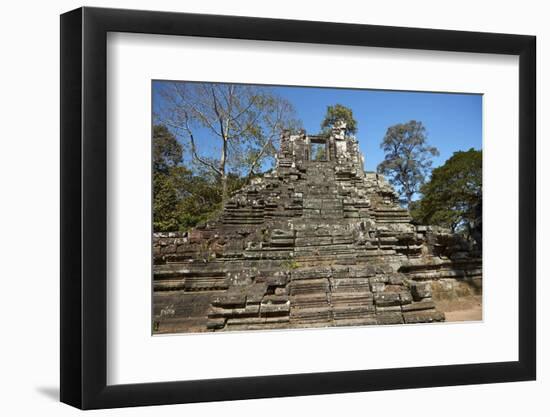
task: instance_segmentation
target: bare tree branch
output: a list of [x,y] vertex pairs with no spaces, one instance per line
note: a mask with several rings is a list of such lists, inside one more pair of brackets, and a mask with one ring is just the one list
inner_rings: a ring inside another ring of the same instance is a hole
[[185,129],[189,135],[193,157],[193,158],[205,166],[211,169],[218,175],[222,176],[223,174],[221,171],[212,164],[200,157],[197,152],[196,147],[194,136],[191,129],[190,128],[188,123],[188,119],[186,117],[185,122]]

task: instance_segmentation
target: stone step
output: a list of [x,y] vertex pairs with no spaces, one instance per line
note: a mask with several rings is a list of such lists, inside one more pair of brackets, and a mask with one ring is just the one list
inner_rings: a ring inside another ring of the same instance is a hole
[[176,291],[185,289],[185,278],[181,279],[169,279],[155,280],[153,283],[153,287],[154,291]]
[[290,311],[290,301],[283,303],[262,303],[260,306],[260,316],[271,316],[288,315]]
[[305,269],[301,269],[295,270],[291,272],[291,278],[293,281],[300,280],[327,278],[331,277],[333,273],[332,268],[328,267],[323,268],[322,266],[317,268]]
[[444,321],[445,317],[444,313],[434,310],[426,310],[422,311],[418,311],[408,312],[403,313],[404,322],[408,324],[422,323],[439,322]]
[[375,306],[335,306],[332,310],[332,315],[335,320],[350,319],[366,318],[370,318],[375,316]]
[[174,263],[155,266],[155,273],[154,277],[155,279],[187,277],[206,277],[225,278],[225,272],[221,271],[204,270],[204,264],[196,267],[188,262],[181,264]]
[[414,302],[402,306],[402,311],[404,312],[417,311],[435,309],[435,303],[431,300],[423,300],[418,302]]
[[376,320],[378,325],[382,325],[403,324],[404,322],[404,318],[402,313],[398,312],[385,312],[383,313],[377,313],[376,316]]
[[304,294],[319,293],[326,293],[330,291],[329,287],[329,283],[328,279],[310,279],[306,280],[291,280],[289,287],[290,295],[292,296]]
[[339,254],[344,253],[355,254],[357,251],[355,247],[351,245],[339,244],[321,245],[317,245],[313,244],[308,246],[301,246],[295,245],[295,251],[298,255],[302,253],[310,253],[314,250],[321,252],[324,252],[332,254]]
[[308,323],[315,322],[330,322],[332,318],[331,308],[328,306],[325,308],[292,308],[290,314],[290,322]]
[[249,317],[258,316],[260,312],[260,303],[255,303],[253,304],[248,304],[242,308],[228,308],[218,307],[212,306],[208,313],[208,318],[215,318],[224,317],[226,318],[242,316],[243,317]]
[[239,325],[267,324],[274,323],[285,323],[289,322],[289,316],[275,316],[273,317],[240,317],[227,319],[226,324],[228,327]]
[[339,278],[337,279],[331,279],[331,287],[333,294],[338,293],[345,293],[343,294],[353,293],[370,294],[370,283],[369,278]]
[[185,291],[210,291],[226,289],[229,287],[225,277],[207,277],[187,276],[183,285]]
[[374,298],[372,293],[342,293],[344,294],[332,292],[331,295],[331,304],[334,306],[369,306],[374,305]]
[[292,296],[290,300],[290,306],[292,310],[296,309],[313,308],[320,308],[322,309],[330,307],[329,301],[327,295],[328,294],[315,294],[315,295],[296,297],[298,296]]
[[335,318],[334,324],[337,326],[356,326],[375,325],[379,324],[377,319],[375,315],[372,314],[368,315],[364,315],[359,317],[347,318],[339,317],[341,318]]

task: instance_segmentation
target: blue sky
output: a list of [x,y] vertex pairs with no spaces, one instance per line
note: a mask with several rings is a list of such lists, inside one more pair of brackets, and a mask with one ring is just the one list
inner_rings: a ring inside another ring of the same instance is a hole
[[354,117],[358,122],[357,138],[365,159],[365,169],[373,172],[385,156],[379,146],[389,126],[414,120],[421,121],[427,129],[428,143],[438,148],[441,156],[434,158],[433,167],[443,164],[456,150],[481,149],[482,143],[482,95],[409,92],[374,90],[360,90],[292,87],[277,87],[275,91],[293,103],[307,131],[314,134],[318,131],[328,105],[339,103],[353,110]]
[[[375,171],[377,166],[385,157],[380,147],[380,143],[388,127],[413,120],[421,121],[427,129],[428,144],[438,148],[441,156],[433,158],[433,167],[441,165],[456,151],[482,148],[482,96],[471,94],[432,93],[377,90],[272,86],[272,91],[294,104],[298,118],[302,120],[304,127],[309,134],[319,133],[321,122],[326,112],[327,106],[339,103],[352,109],[354,116],[358,123],[358,131],[356,135],[362,152],[365,157],[365,171]],[[154,94],[155,100],[159,97]]]

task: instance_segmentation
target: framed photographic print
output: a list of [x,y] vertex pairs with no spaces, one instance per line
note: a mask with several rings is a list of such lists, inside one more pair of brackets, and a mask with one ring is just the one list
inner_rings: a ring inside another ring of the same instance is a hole
[[82,8],[61,15],[61,401],[85,409],[533,380],[536,374],[535,259],[535,38],[530,36],[144,11]]

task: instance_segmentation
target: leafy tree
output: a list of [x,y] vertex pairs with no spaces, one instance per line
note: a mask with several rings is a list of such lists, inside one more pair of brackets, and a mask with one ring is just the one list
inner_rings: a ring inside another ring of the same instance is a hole
[[201,223],[206,221],[221,210],[221,197],[219,184],[214,181],[210,180],[207,176],[195,175],[189,170],[185,170],[179,178],[179,182],[178,187],[182,194],[178,207],[178,218],[180,230],[184,231]]
[[153,157],[153,168],[154,172],[168,174],[170,169],[177,166],[182,162],[183,154],[183,150],[182,145],[178,142],[176,138],[168,129],[165,125],[159,124],[153,125],[153,145],[152,149]]
[[178,214],[179,216],[178,205],[179,201],[176,190],[174,186],[172,177],[159,172],[153,172],[153,230],[157,232],[162,231],[171,231],[178,230],[179,225]]
[[249,85],[181,82],[166,82],[159,85],[160,105],[156,108],[157,118],[174,130],[189,146],[193,163],[217,177],[221,185],[222,201],[226,201],[229,192],[228,179],[230,171],[249,177],[253,175],[275,154],[275,141],[284,129],[296,130],[300,123],[295,119],[293,106],[287,101],[275,95],[269,88]]
[[[219,177],[213,174],[208,170],[200,166],[192,170],[183,165],[183,148],[174,135],[164,125],[158,124],[153,126],[153,225],[154,231],[172,231],[179,230],[184,231],[210,219],[220,212],[222,205],[222,185]],[[227,183],[229,193],[241,188],[245,183],[247,179],[228,172]]]
[[228,174],[228,189],[230,194],[230,175],[244,177],[250,179],[265,168],[273,165],[277,150],[276,146],[283,131],[288,130],[292,132],[298,132],[302,127],[302,122],[295,117],[295,110],[290,102],[276,95],[266,88],[254,87],[253,92],[256,107],[252,115],[253,119],[248,123],[248,127],[239,138],[234,139],[232,147],[235,151],[229,161],[232,174]]
[[[181,167],[175,170],[175,179],[174,188],[178,191],[179,202],[177,206],[179,230],[184,231],[200,223],[205,222],[219,214],[222,209],[222,204],[221,183],[219,179],[205,170],[203,172],[195,173],[185,167]],[[228,190],[230,194],[245,185],[246,179],[230,173],[228,176]]]
[[401,202],[409,207],[414,196],[425,182],[425,178],[429,173],[432,164],[431,157],[439,155],[437,148],[427,145],[426,129],[420,121],[411,120],[407,123],[394,125],[388,128],[380,146],[385,151],[385,158],[377,167],[379,173],[384,174],[397,189],[401,197]]
[[182,146],[178,142],[174,135],[163,125],[155,125],[153,128],[152,148],[153,158],[153,227],[155,231],[172,231],[178,229],[178,204],[179,200],[174,182],[173,170],[181,163],[183,152]]
[[336,104],[333,106],[328,106],[326,114],[321,124],[321,128],[325,133],[329,133],[334,126],[337,121],[342,120],[346,123],[346,128],[345,135],[351,135],[357,133],[357,121],[354,119],[352,110],[349,108],[340,104]]
[[467,151],[458,151],[440,167],[433,169],[430,181],[421,187],[422,198],[413,205],[411,213],[415,221],[422,224],[435,224],[447,227],[454,231],[460,228],[464,229],[470,234],[470,228],[476,227],[480,217],[480,210],[482,202],[482,152],[472,148]]

